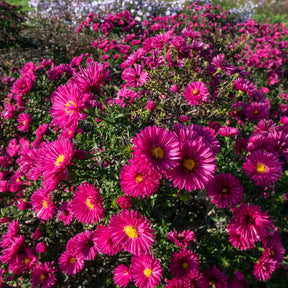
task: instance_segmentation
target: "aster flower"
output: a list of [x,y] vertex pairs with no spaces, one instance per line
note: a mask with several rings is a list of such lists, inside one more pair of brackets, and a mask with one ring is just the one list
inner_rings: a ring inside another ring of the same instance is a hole
[[161,174],[153,171],[144,166],[140,166],[134,158],[129,160],[129,164],[124,165],[124,166],[120,172],[120,183],[121,187],[125,194],[135,197],[141,196],[143,198],[148,197],[154,194],[158,187],[161,179]]
[[218,131],[218,134],[224,137],[234,137],[240,134],[239,130],[237,128],[231,127],[224,125],[226,126],[222,126]]
[[131,273],[129,268],[126,266],[122,264],[121,264],[114,269],[113,273],[114,277],[113,276],[114,283],[115,285],[126,288],[128,284],[132,279]]
[[48,247],[46,243],[44,242],[39,242],[36,246],[36,251],[38,254],[43,253],[46,251],[47,251]]
[[41,188],[37,189],[32,195],[31,200],[32,208],[38,218],[45,220],[50,220],[55,212],[56,206],[53,201],[52,198],[52,194],[48,191],[46,191]]
[[273,223],[269,216],[266,212],[261,210],[259,206],[251,204],[249,205],[243,203],[240,207],[236,208],[228,226],[227,225],[227,230],[231,233],[235,233],[248,242],[254,244],[255,242],[264,240],[270,233],[269,230],[272,229],[272,225]]
[[8,145],[6,149],[7,153],[10,157],[12,157],[16,156],[20,148],[20,145],[17,144],[17,140],[15,138],[11,140],[10,140]]
[[40,150],[39,154],[39,158],[37,159],[37,163],[39,168],[43,173],[43,187],[46,189],[51,191],[55,189],[61,180],[65,180],[67,178],[68,174],[67,170],[67,166],[70,162],[74,152],[73,145],[69,140],[65,139],[61,139],[50,143],[43,143]]
[[131,267],[130,267],[133,280],[137,286],[137,287],[142,288],[150,288],[157,287],[161,279],[162,272],[162,268],[159,260],[154,257],[149,255],[145,256],[135,256],[135,254],[132,258],[131,263]]
[[75,193],[71,203],[72,212],[77,219],[79,221],[86,224],[94,224],[104,217],[105,209],[103,205],[103,200],[98,187],[96,190],[93,185],[86,182],[78,187]]
[[212,269],[208,266],[203,272],[203,273],[208,282],[210,288],[213,284],[215,287],[216,288],[228,288],[227,283],[228,285],[228,276],[222,272],[220,272],[218,268],[214,265]]
[[26,75],[15,81],[11,89],[11,92],[15,94],[19,94],[24,95],[28,94],[32,89],[35,83],[35,81],[29,76],[31,75]]
[[135,67],[134,68],[130,67],[126,68],[122,73],[122,79],[128,82],[127,83],[127,84],[132,87],[139,87],[145,84],[147,81],[149,77],[149,74],[145,71],[143,69],[141,65],[137,64],[133,66]]
[[229,205],[232,209],[241,202],[244,192],[243,186],[241,185],[239,180],[234,176],[230,173],[218,173],[214,178],[207,186],[207,195],[210,199],[212,203],[218,206],[218,207],[228,209]]
[[64,201],[61,205],[58,210],[59,210],[57,217],[60,220],[65,224],[63,225],[69,225],[72,220],[73,220],[73,216],[71,208],[71,203],[66,201]]
[[208,100],[209,94],[208,90],[206,86],[203,82],[199,81],[198,82],[194,82],[188,85],[185,89],[184,93],[184,97],[188,102],[191,106],[202,104],[202,102],[207,102]]
[[240,139],[236,139],[235,143],[233,148],[235,149],[235,154],[243,154],[245,153],[247,149],[248,139],[242,138],[238,138]]
[[5,264],[9,264],[15,261],[16,258],[18,253],[24,249],[25,249],[26,245],[27,245],[25,241],[25,236],[21,235],[17,235],[11,239],[10,243],[11,244],[1,251],[2,253],[2,255],[0,257],[1,262]]
[[98,254],[98,249],[96,243],[95,231],[91,231],[87,230],[83,232],[79,234],[78,233],[77,241],[76,252],[83,256],[84,258],[84,260],[89,261],[94,260],[94,259]]
[[133,149],[134,150],[133,154],[135,155],[135,161],[137,161],[139,166],[148,167],[154,171],[161,173],[165,173],[172,169],[176,168],[179,164],[180,156],[179,143],[175,134],[163,128],[155,126],[151,127],[149,126],[142,130],[141,129],[141,134],[137,134],[132,141],[135,146]]
[[112,80],[109,78],[110,72],[106,67],[106,66],[100,63],[96,62],[88,62],[87,64],[87,68],[83,69],[80,65],[79,67],[80,73],[74,72],[74,79],[77,84],[84,93],[93,92],[95,95],[96,91],[102,91],[104,84],[105,86],[105,81]]
[[174,230],[169,232],[166,234],[167,239],[175,243],[177,246],[182,247],[188,246],[188,243],[194,241],[192,240],[196,239],[194,232],[189,230],[184,230],[180,232],[177,232],[176,229],[172,229]]
[[271,132],[276,131],[280,128],[279,127],[274,121],[270,119],[266,120],[267,119],[262,119],[258,122],[257,126],[254,126],[254,132],[252,133],[259,134],[267,134],[267,132]]
[[111,217],[111,221],[108,226],[111,233],[111,237],[113,242],[117,245],[121,245],[125,250],[131,253],[136,255],[140,255],[147,254],[151,248],[154,241],[154,230],[150,226],[150,221],[141,215],[138,216],[137,211],[122,210],[120,214],[118,211],[118,214]]
[[154,37],[152,37],[151,46],[152,48],[156,49],[163,50],[164,47],[166,43],[168,43],[171,38],[171,34],[167,33],[162,33],[164,34],[158,34]]
[[135,99],[137,98],[137,94],[133,91],[124,87],[119,91],[117,92],[116,103],[117,104],[120,106],[124,108],[125,107],[127,102],[129,102],[129,104],[134,103]]
[[194,270],[196,269],[197,270],[199,266],[199,260],[197,256],[194,252],[190,250],[183,249],[178,253],[174,253],[172,258],[170,259],[170,263],[168,264],[170,272],[176,280],[177,279],[183,279],[188,278],[190,273]]
[[270,186],[276,182],[281,177],[282,173],[282,163],[275,154],[260,150],[251,152],[250,156],[247,156],[246,161],[243,165],[243,169],[250,179],[256,182],[256,185],[263,186]]
[[61,255],[58,261],[60,268],[62,272],[67,274],[68,275],[74,275],[80,272],[84,267],[85,266],[84,259],[83,255],[82,255],[78,253],[74,250],[65,250]]
[[80,90],[76,84],[69,83],[61,86],[51,95],[52,106],[51,111],[51,116],[54,117],[51,123],[58,125],[62,128],[73,126],[77,126],[79,120],[84,119],[86,115],[79,112],[85,108],[83,98],[83,94]]
[[276,270],[276,264],[277,262],[269,258],[263,257],[261,257],[259,261],[255,263],[254,268],[254,273],[253,273],[256,279],[260,281],[265,281],[269,279],[274,271]]
[[57,280],[55,276],[57,270],[53,265],[53,260],[50,264],[49,262],[41,263],[37,264],[33,269],[31,276],[31,280],[32,288],[37,288],[39,287],[44,288],[48,288],[52,287],[56,284]]
[[122,246],[120,245],[115,245],[111,238],[111,233],[109,228],[105,226],[101,225],[98,225],[96,230],[95,231],[95,241],[98,248],[102,253],[107,254],[111,256],[117,254],[122,250]]
[[228,286],[230,288],[248,288],[249,286],[249,282],[245,279],[243,274],[239,271],[236,271],[235,273],[235,277],[231,279],[229,279]]
[[0,247],[3,249],[8,247],[13,239],[13,238],[17,236],[19,232],[19,224],[17,220],[15,220],[11,222],[7,225],[7,232],[3,234],[2,234],[0,243]]
[[269,118],[270,108],[267,104],[268,103],[255,102],[253,102],[249,104],[247,108],[246,114],[249,120],[256,121],[263,119],[267,119]]
[[[172,278],[174,279],[170,280],[166,280],[167,282],[167,286],[166,284],[165,288],[195,288],[189,283],[189,279],[183,279],[185,280],[179,279]],[[203,286],[203,287],[207,288],[204,286]]]
[[256,88],[252,83],[247,80],[242,78],[238,78],[233,82],[234,84],[234,89],[239,90],[246,93],[250,96],[256,91]]
[[133,203],[133,198],[130,196],[125,195],[123,196],[122,196],[117,199],[117,203],[120,207],[122,209],[130,209],[132,207]]
[[23,113],[19,114],[19,115],[17,120],[19,124],[17,127],[18,130],[22,132],[28,132],[30,122],[32,121],[32,117],[28,114],[26,113]]
[[169,175],[169,179],[173,181],[174,186],[183,189],[190,191],[198,189],[204,189],[206,184],[213,179],[216,168],[216,162],[211,149],[202,142],[194,140],[195,141],[187,141],[182,145],[181,150],[182,157],[181,161],[181,165],[174,169]]

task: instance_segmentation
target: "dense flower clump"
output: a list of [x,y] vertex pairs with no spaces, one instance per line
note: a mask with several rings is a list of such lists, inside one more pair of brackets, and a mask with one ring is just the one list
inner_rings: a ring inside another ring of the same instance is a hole
[[[288,29],[282,25],[261,24],[251,19],[237,25],[219,5],[193,3],[174,16],[171,11],[146,17],[136,11],[119,9],[116,13],[89,14],[74,33],[80,33],[91,42],[90,53],[77,55],[68,63],[55,63],[50,59],[45,59],[40,63],[27,62],[9,81],[10,88],[0,108],[0,248],[0,281],[12,287],[138,287],[142,288],[165,287],[169,288],[182,287],[255,287],[263,284],[272,287],[287,286],[287,222],[288,100],[287,81]],[[147,2],[134,0],[144,13],[151,6],[142,6]]]

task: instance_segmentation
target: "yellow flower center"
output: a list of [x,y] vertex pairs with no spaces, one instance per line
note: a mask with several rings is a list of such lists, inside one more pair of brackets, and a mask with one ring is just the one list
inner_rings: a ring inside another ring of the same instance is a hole
[[93,209],[94,208],[94,204],[91,203],[93,199],[93,197],[91,196],[89,197],[88,197],[85,203],[86,204],[88,208]]
[[199,91],[198,89],[194,89],[192,92],[193,97],[194,96],[198,95]]
[[189,266],[187,262],[184,262],[183,261],[182,266],[184,269],[188,269]]
[[145,268],[144,273],[144,274],[146,277],[150,277],[152,274],[152,270],[148,268]]
[[20,181],[20,179],[18,177],[16,180],[16,183],[19,183]]
[[69,262],[72,264],[75,264],[76,262],[76,258],[74,257],[72,257]]
[[40,277],[40,281],[43,282],[47,279],[47,276],[45,274],[41,274]]
[[260,111],[256,110],[254,112],[255,115],[259,114],[259,112]]
[[68,101],[65,105],[67,107],[68,107],[68,108],[67,108],[65,108],[65,112],[69,114],[72,113],[72,114],[76,111],[72,110],[69,110],[69,108],[70,107],[73,107],[73,105],[76,109],[77,105],[72,101]]
[[55,163],[55,167],[57,167],[61,165],[61,164],[64,160],[64,155],[62,154],[60,154],[57,159]]
[[273,250],[271,250],[271,256],[273,257],[275,255],[275,251]]
[[45,200],[44,201],[43,199],[42,204],[44,208],[48,208],[49,206],[48,202]]
[[194,159],[184,159],[184,163],[183,164],[184,168],[188,169],[187,170],[191,171],[196,167],[196,163]]
[[23,125],[27,125],[25,124],[27,123],[25,119],[23,122]]
[[137,238],[138,236],[138,232],[136,227],[132,226],[125,226],[124,229],[124,231],[128,237],[133,238]]
[[228,190],[225,186],[222,190],[223,193],[227,193],[228,191]]
[[266,166],[263,164],[257,164],[256,169],[258,173],[265,173],[267,170],[267,166]]
[[31,259],[27,257],[24,259],[24,264],[27,265],[31,262]]
[[143,177],[142,173],[137,173],[135,180],[136,183],[142,182],[143,181]]
[[163,159],[164,157],[164,153],[163,149],[162,149],[159,147],[153,147],[152,150],[152,157],[156,160],[158,161]]

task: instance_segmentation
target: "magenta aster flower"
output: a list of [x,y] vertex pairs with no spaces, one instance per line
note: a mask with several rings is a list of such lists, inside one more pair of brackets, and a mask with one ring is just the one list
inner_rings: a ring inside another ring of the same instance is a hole
[[103,200],[101,195],[99,191],[99,188],[95,189],[93,185],[86,182],[78,187],[73,197],[71,205],[72,211],[76,218],[81,222],[87,224],[94,224],[104,217],[105,209],[103,205]]
[[234,137],[240,134],[239,130],[237,128],[231,127],[224,125],[226,126],[222,126],[218,131],[218,134],[225,137]]
[[75,126],[78,124],[78,120],[85,118],[85,114],[82,114],[79,112],[85,108],[83,98],[83,94],[80,90],[76,84],[69,83],[61,86],[52,94],[51,99],[52,103],[51,114],[52,117],[56,117],[52,121],[52,123],[58,125],[62,128],[70,127],[71,126]]
[[80,73],[74,72],[75,81],[80,88],[84,93],[88,93],[91,92],[95,94],[97,90],[98,91],[102,91],[104,84],[105,86],[105,81],[112,80],[109,78],[110,72],[106,66],[100,63],[96,62],[91,62],[87,63],[87,68],[83,69],[80,65],[79,67]]
[[246,93],[250,96],[254,93],[256,92],[256,88],[252,83],[247,80],[242,78],[238,78],[233,82],[234,84],[234,89],[239,90]]
[[11,140],[10,141],[6,149],[7,153],[10,157],[12,157],[16,156],[20,148],[20,145],[17,144],[17,140],[15,138]]
[[181,161],[181,165],[175,168],[169,175],[169,179],[173,181],[174,186],[183,189],[190,191],[198,189],[204,189],[206,184],[213,179],[216,168],[216,161],[214,156],[212,150],[208,147],[202,142],[194,140],[195,141],[187,141],[182,145],[181,150],[182,157]]
[[261,210],[259,206],[251,204],[249,205],[243,203],[240,207],[236,208],[234,212],[233,216],[227,228],[229,232],[235,233],[248,242],[254,244],[255,242],[264,240],[270,233],[270,229],[272,229],[273,222],[272,221],[267,213],[267,212]]
[[98,249],[96,243],[95,231],[91,231],[87,230],[77,235],[77,241],[76,252],[80,254],[84,257],[84,260],[89,261],[94,260],[94,259],[98,254]]
[[249,120],[256,121],[264,119],[268,119],[269,117],[270,110],[270,106],[267,105],[267,103],[257,102],[253,102],[249,104],[247,108],[246,114]]
[[231,288],[247,288],[249,287],[249,283],[248,280],[245,279],[243,274],[239,271],[237,271],[235,273],[235,277],[230,279],[229,278],[228,287]]
[[234,176],[230,173],[218,173],[214,178],[207,186],[207,195],[210,199],[212,203],[218,206],[218,207],[228,209],[229,205],[232,209],[241,202],[244,192],[243,186],[241,185],[239,180]]
[[67,274],[68,275],[74,275],[80,272],[84,267],[85,266],[84,259],[83,255],[82,255],[78,253],[74,250],[65,250],[61,255],[58,261],[60,268],[62,272]]
[[53,201],[51,192],[43,190],[41,187],[32,194],[31,200],[32,208],[38,218],[45,220],[50,220],[55,212],[56,206]]
[[115,245],[111,238],[111,233],[109,228],[105,226],[101,225],[98,225],[96,230],[95,231],[95,241],[98,248],[102,253],[107,254],[111,256],[112,255],[118,254],[122,249],[122,246],[120,245]]
[[35,81],[29,76],[31,75],[26,75],[22,77],[15,81],[11,89],[11,92],[16,94],[25,95],[31,91],[35,83]]
[[19,115],[17,120],[19,124],[17,127],[18,130],[22,132],[28,132],[30,122],[32,121],[32,117],[28,114],[26,113],[23,113],[19,114]]
[[194,270],[196,269],[197,270],[199,266],[199,260],[197,256],[194,252],[190,250],[183,249],[178,253],[175,252],[173,256],[170,260],[170,263],[168,264],[171,275],[172,274],[175,279],[183,279],[188,278],[190,273]]
[[58,210],[59,211],[57,216],[59,220],[61,220],[64,224],[65,225],[69,225],[70,223],[73,219],[73,214],[71,208],[71,203],[66,201],[64,201],[61,205]]
[[270,186],[276,182],[281,177],[282,173],[282,163],[279,159],[275,154],[260,150],[250,152],[252,153],[246,157],[246,161],[243,165],[243,169],[250,179],[256,182],[256,185],[263,186]]
[[139,165],[135,159],[136,158],[132,158],[129,162],[130,163],[125,165],[120,172],[120,183],[121,187],[125,194],[132,195],[130,196],[136,197],[140,196],[143,198],[148,197],[154,194],[158,187],[161,179],[161,174],[157,172],[152,171],[151,169],[147,169],[147,167]]
[[142,288],[149,288],[158,287],[159,281],[160,283],[162,272],[162,268],[159,260],[154,257],[149,255],[145,256],[135,256],[135,254],[132,258],[131,263],[131,273],[133,280],[137,286],[137,287]]
[[260,281],[265,281],[269,279],[274,271],[276,270],[276,261],[273,260],[269,258],[263,257],[263,258],[261,257],[259,261],[255,263],[254,268],[254,273],[253,273],[256,279]]
[[209,94],[208,90],[206,86],[203,82],[199,81],[198,82],[194,82],[188,85],[185,90],[184,93],[184,97],[188,102],[191,106],[202,104],[202,102],[207,102],[208,100]]
[[[65,180],[67,178],[68,174],[67,170],[67,166],[70,162],[74,152],[73,145],[69,140],[65,139],[61,139],[50,143],[43,143],[40,149],[39,156],[37,160],[37,166],[43,173],[43,187],[51,191],[55,189],[61,180]],[[53,182],[57,182],[56,183],[52,185]]]
[[215,288],[227,288],[228,280],[228,276],[222,272],[220,272],[218,268],[214,265],[212,269],[208,266],[203,272],[205,277],[208,281],[209,287],[213,287],[214,284]]
[[182,247],[188,246],[188,243],[194,241],[192,240],[196,239],[194,232],[189,230],[184,230],[180,232],[177,232],[174,228],[173,231],[168,232],[166,235],[167,239],[175,243],[177,246]]
[[134,68],[130,67],[126,68],[122,73],[122,79],[126,81],[129,86],[134,87],[139,87],[145,84],[147,81],[149,77],[149,74],[145,71],[143,69],[141,65],[137,64],[133,66],[135,67]]
[[180,156],[179,143],[175,134],[163,128],[155,126],[151,127],[149,126],[142,130],[141,129],[141,134],[137,134],[136,137],[133,137],[133,144],[135,145],[133,154],[135,155],[135,161],[137,161],[139,166],[148,167],[154,171],[161,173],[165,173],[175,168],[179,165]]
[[122,196],[117,199],[117,203],[121,209],[130,209],[132,207],[133,203],[133,198],[130,196],[129,196],[126,195]]
[[55,276],[57,270],[53,265],[53,260],[50,264],[49,262],[41,263],[37,264],[34,268],[31,275],[31,280],[32,288],[39,288],[37,287],[47,288],[54,287],[55,283],[56,285],[57,280]]
[[7,232],[3,234],[2,234],[0,243],[0,247],[3,249],[8,247],[10,246],[10,242],[14,239],[13,238],[17,236],[19,231],[19,222],[16,220],[15,220],[11,222],[7,225]]
[[118,214],[111,217],[111,221],[108,226],[110,230],[111,234],[111,238],[116,245],[122,245],[123,249],[131,253],[136,255],[140,255],[147,254],[151,248],[154,242],[154,230],[150,226],[150,221],[141,215],[138,216],[137,211],[122,210],[120,214],[118,211]]
[[129,268],[123,264],[116,267],[113,272],[114,278],[113,276],[114,283],[115,285],[126,288],[128,284],[132,279],[131,273]]

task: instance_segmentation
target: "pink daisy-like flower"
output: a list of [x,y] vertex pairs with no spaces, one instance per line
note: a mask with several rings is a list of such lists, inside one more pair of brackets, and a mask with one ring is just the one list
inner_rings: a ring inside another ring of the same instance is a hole
[[247,108],[246,114],[249,120],[258,121],[258,120],[267,119],[269,118],[270,108],[271,107],[266,104],[268,103],[257,102],[253,102],[249,104]]
[[141,129],[141,134],[137,134],[136,137],[133,137],[133,144],[135,145],[133,154],[135,155],[135,161],[137,161],[139,166],[148,167],[154,171],[161,173],[165,173],[175,168],[179,165],[180,155],[179,143],[175,134],[163,128],[155,126],[151,127],[149,126],[142,130]]
[[265,281],[269,279],[274,271],[276,270],[276,264],[277,262],[269,258],[263,257],[261,257],[259,261],[255,263],[254,268],[254,273],[253,273],[256,279],[260,281]]
[[230,235],[231,232],[235,233],[248,242],[254,244],[255,242],[264,240],[270,233],[270,229],[272,229],[273,222],[272,221],[267,213],[267,212],[261,210],[259,206],[251,204],[249,205],[243,203],[240,207],[236,208],[232,217],[229,224],[228,223],[227,229]]
[[234,84],[234,89],[236,89],[246,93],[250,96],[254,93],[256,92],[256,88],[252,83],[247,80],[242,78],[238,78],[233,82]]
[[180,232],[179,232],[174,229],[173,230],[173,231],[168,232],[166,235],[167,239],[175,243],[177,246],[182,247],[188,246],[188,243],[194,241],[192,240],[196,239],[194,232],[189,230],[184,230]]
[[229,205],[232,209],[241,202],[244,192],[243,186],[241,185],[239,180],[235,176],[230,173],[218,173],[215,177],[207,186],[207,195],[210,199],[212,203],[218,206],[218,207],[228,209]]
[[281,177],[282,173],[282,163],[279,159],[275,154],[260,150],[250,152],[252,153],[246,157],[246,161],[243,165],[243,169],[250,179],[256,182],[256,185],[263,186],[270,186],[276,182]]
[[83,98],[83,94],[80,90],[77,85],[72,83],[68,83],[68,84],[58,87],[57,91],[53,93],[51,97],[52,105],[51,112],[51,116],[56,118],[52,119],[53,124],[59,125],[62,129],[63,128],[74,126],[78,125],[78,120],[84,119],[86,115],[79,112],[85,108]]
[[32,121],[32,117],[28,114],[26,113],[23,113],[19,114],[19,115],[17,120],[19,124],[17,127],[18,130],[22,132],[28,132],[30,122]]
[[222,126],[218,131],[218,134],[225,137],[234,137],[240,134],[239,130],[237,128],[231,127],[224,125],[226,126]]
[[43,190],[42,188],[37,189],[32,195],[31,200],[32,208],[38,218],[45,220],[50,220],[55,212],[56,206],[52,200],[52,196],[51,192]]
[[10,141],[6,149],[7,153],[10,157],[12,157],[16,156],[20,148],[20,145],[17,144],[17,140],[15,138],[11,140]]
[[17,236],[19,231],[19,224],[17,220],[15,220],[11,222],[7,225],[7,232],[3,234],[2,234],[0,243],[0,247],[3,249],[8,247],[13,239],[13,238]]
[[125,165],[120,172],[120,183],[121,187],[125,194],[132,195],[130,196],[136,197],[141,196],[142,198],[151,196],[157,189],[159,185],[161,178],[161,174],[157,172],[152,171],[151,169],[147,169],[147,167],[140,166],[134,158],[129,160],[129,164]]
[[188,102],[191,106],[202,104],[202,102],[207,102],[208,100],[209,94],[208,90],[206,86],[203,82],[199,81],[198,82],[194,82],[188,85],[185,90],[184,93],[184,97]]
[[141,65],[137,64],[133,66],[135,67],[134,68],[130,67],[126,68],[122,73],[122,79],[126,81],[129,86],[134,87],[139,87],[145,84],[147,81],[149,77],[149,74],[145,71],[143,69]]
[[183,189],[190,191],[198,189],[204,189],[206,184],[213,179],[216,168],[216,161],[214,156],[212,150],[208,147],[202,142],[194,140],[195,141],[187,141],[182,145],[181,150],[182,157],[180,166],[176,167],[173,171],[169,173],[169,179],[173,181],[174,186]]
[[85,266],[84,259],[83,255],[82,255],[78,253],[74,250],[65,250],[61,255],[58,261],[60,268],[62,272],[67,274],[68,275],[74,275],[80,272],[84,267]]
[[236,271],[235,273],[235,277],[231,279],[229,279],[228,286],[230,288],[249,288],[249,282],[245,279],[243,274],[239,271]]
[[2,253],[1,257],[0,258],[1,262],[5,264],[10,264],[15,261],[15,259],[19,251],[23,251],[27,245],[25,241],[25,236],[21,235],[16,235],[16,236],[12,238],[9,244],[11,244],[1,251]]
[[247,149],[248,139],[242,138],[240,138],[236,140],[233,148],[235,149],[235,154],[242,154],[246,153]]
[[36,251],[38,254],[43,253],[46,251],[47,251],[48,247],[46,243],[44,242],[39,242],[36,246]]
[[115,285],[126,288],[128,284],[132,279],[131,273],[129,268],[123,264],[116,267],[113,272],[114,278],[113,276],[114,283]]
[[[50,143],[43,143],[43,144],[39,153],[39,157],[37,160],[37,166],[43,173],[43,187],[51,191],[55,189],[61,180],[65,180],[67,178],[68,174],[67,170],[67,166],[70,162],[74,152],[73,145],[69,140],[65,139],[61,139]],[[53,182],[57,182],[54,185]]]
[[102,197],[100,193],[99,188],[95,189],[93,185],[86,182],[78,187],[75,193],[71,203],[72,212],[79,221],[86,224],[94,224],[104,217],[105,210]]
[[96,243],[95,231],[91,231],[87,230],[77,235],[77,241],[76,252],[80,254],[84,257],[84,260],[89,261],[94,260],[94,259],[98,254],[98,250]]
[[168,264],[170,272],[176,280],[177,279],[183,279],[188,278],[190,273],[194,270],[196,269],[197,270],[199,266],[199,260],[197,256],[194,252],[190,250],[183,249],[178,253],[175,252],[173,256],[170,260],[170,263]]
[[112,80],[109,78],[110,72],[111,71],[107,70],[106,71],[106,66],[100,63],[96,62],[91,62],[87,63],[87,68],[83,69],[80,65],[79,67],[80,73],[74,72],[74,79],[77,84],[84,93],[88,93],[91,92],[95,94],[97,90],[98,91],[102,91],[104,84],[105,86],[105,81]]
[[[170,280],[166,280],[167,284],[165,287],[166,288],[195,288],[190,284],[189,279],[183,279],[185,280],[179,279],[172,278],[174,279]],[[203,287],[201,286],[200,286],[201,288]],[[205,287],[206,288],[204,285],[203,288]]]
[[52,287],[56,284],[57,280],[55,275],[57,270],[53,265],[53,260],[50,264],[49,262],[41,263],[37,264],[34,268],[31,275],[31,280],[32,288],[37,288],[39,287],[44,288],[48,288]]
[[59,220],[63,221],[64,225],[69,225],[70,223],[73,219],[73,214],[71,208],[71,203],[66,201],[64,201],[59,208],[59,211],[57,216]]
[[15,81],[11,89],[11,92],[15,94],[25,95],[31,91],[33,86],[34,86],[35,82],[30,76],[31,75],[26,75]]
[[154,257],[149,255],[143,256],[135,256],[135,254],[132,258],[131,263],[131,267],[130,267],[133,280],[137,286],[137,287],[142,288],[150,288],[157,287],[161,279],[162,272],[162,268],[159,260]]
[[108,226],[110,230],[111,234],[111,238],[116,245],[122,245],[123,249],[131,253],[136,255],[140,255],[147,254],[151,248],[154,242],[154,230],[150,226],[150,221],[141,215],[138,216],[137,211],[122,210],[120,214],[118,211],[118,214],[111,217],[111,221]]
[[132,207],[133,203],[133,198],[130,196],[125,195],[123,196],[122,196],[117,199],[117,203],[120,207],[122,209],[130,209]]
[[214,265],[212,269],[208,266],[203,272],[205,277],[208,281],[209,287],[213,287],[214,284],[215,288],[228,288],[227,283],[228,285],[228,276],[222,272],[220,272],[218,268]]
[[111,256],[117,254],[122,250],[122,246],[120,245],[115,245],[111,238],[111,233],[109,228],[107,227],[102,225],[98,225],[96,230],[95,231],[95,241],[98,248],[102,253],[107,254]]

